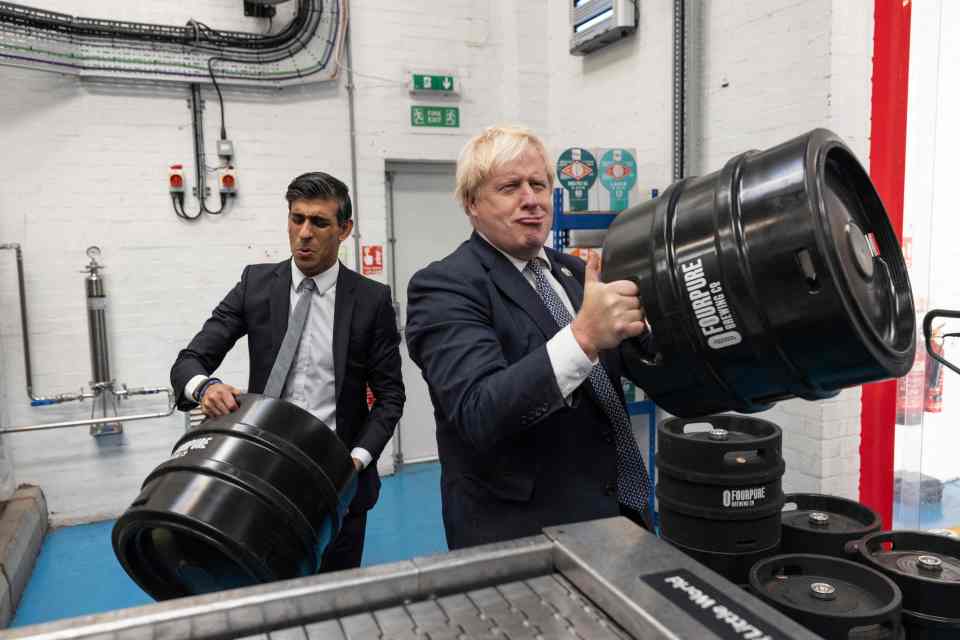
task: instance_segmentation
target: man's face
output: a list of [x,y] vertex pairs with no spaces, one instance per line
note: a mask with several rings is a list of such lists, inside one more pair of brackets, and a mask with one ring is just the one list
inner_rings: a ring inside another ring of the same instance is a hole
[[468,212],[474,228],[501,250],[519,259],[533,259],[544,245],[552,224],[552,191],[543,157],[536,149],[528,148],[514,160],[495,169],[479,188]]
[[305,276],[313,276],[333,266],[337,258],[340,243],[347,238],[352,230],[353,224],[349,219],[343,226],[337,223],[338,203],[331,199],[304,199],[294,201],[289,205],[288,230],[291,251],[296,265]]

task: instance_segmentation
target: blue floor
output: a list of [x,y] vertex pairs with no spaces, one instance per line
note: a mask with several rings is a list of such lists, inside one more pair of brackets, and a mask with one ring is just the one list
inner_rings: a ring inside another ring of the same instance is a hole
[[[11,626],[17,627],[145,604],[153,602],[126,574],[116,559],[111,546],[112,521],[56,529],[48,534]],[[408,465],[400,473],[384,478],[380,499],[369,515],[363,565],[368,566],[447,551],[441,519],[439,491],[439,464]]]
[[898,502],[894,502],[893,516],[894,528],[911,529],[924,529],[944,528],[951,529],[960,528],[960,480],[954,480],[943,484],[943,492],[939,501],[905,506]]

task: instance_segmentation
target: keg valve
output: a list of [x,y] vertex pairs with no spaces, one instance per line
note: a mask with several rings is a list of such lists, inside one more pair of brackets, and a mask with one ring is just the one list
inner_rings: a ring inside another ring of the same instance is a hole
[[810,588],[812,597],[822,600],[832,600],[836,599],[836,588],[831,584],[823,582],[815,582],[810,585]]

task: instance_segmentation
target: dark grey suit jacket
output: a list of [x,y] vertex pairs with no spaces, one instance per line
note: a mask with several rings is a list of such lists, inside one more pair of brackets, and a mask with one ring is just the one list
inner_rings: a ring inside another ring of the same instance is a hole
[[[399,351],[399,336],[389,288],[350,270],[341,264],[337,284],[333,336],[337,420],[336,433],[347,448],[360,447],[371,453],[373,460],[360,475],[357,493],[350,510],[359,511],[372,508],[378,496],[380,484],[376,462],[393,433],[401,414],[405,399]],[[251,265],[245,268],[240,281],[217,306],[201,330],[179,354],[171,370],[171,380],[180,410],[189,410],[197,404],[183,394],[185,385],[195,374],[211,375],[238,339],[247,334],[250,368],[247,389],[253,393],[262,393],[285,333],[290,311],[291,264],[289,259],[281,263]],[[366,390],[368,384],[376,399],[371,410],[367,409]]]
[[[618,515],[614,433],[588,383],[579,386],[569,407],[560,393],[545,345],[559,328],[535,291],[512,263],[475,233],[451,255],[417,272],[409,284],[406,338],[410,355],[420,368],[429,388],[435,413],[442,478],[443,516],[449,547],[456,548],[536,534],[549,525]],[[582,302],[585,265],[581,259],[547,249],[554,277],[561,283],[576,310]],[[619,350],[601,353],[601,359],[623,400],[619,383],[622,369]]]

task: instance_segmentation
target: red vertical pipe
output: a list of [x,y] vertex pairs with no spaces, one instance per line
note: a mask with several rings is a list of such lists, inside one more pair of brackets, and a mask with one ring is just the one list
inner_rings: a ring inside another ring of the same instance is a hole
[[[875,15],[873,59],[870,173],[895,231],[902,241],[907,105],[911,12],[911,0],[875,0]],[[862,386],[860,501],[880,514],[887,529],[892,522],[895,426],[896,410],[896,381],[889,381]]]

